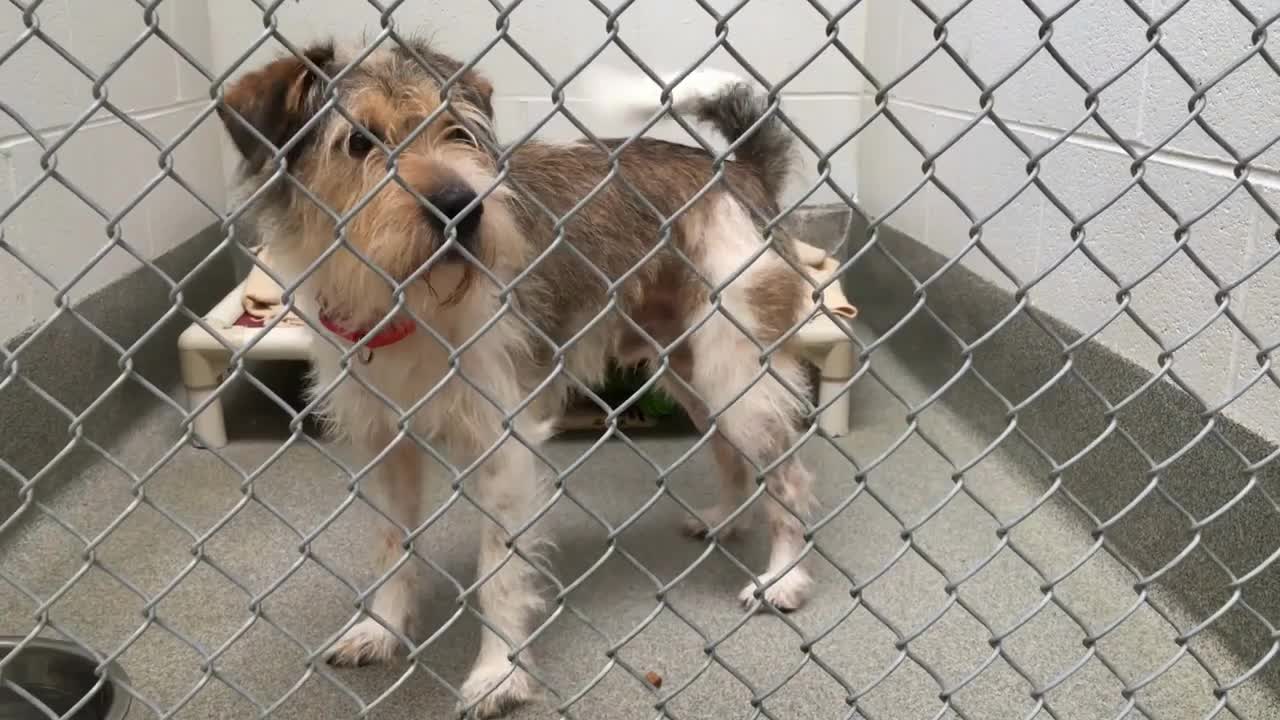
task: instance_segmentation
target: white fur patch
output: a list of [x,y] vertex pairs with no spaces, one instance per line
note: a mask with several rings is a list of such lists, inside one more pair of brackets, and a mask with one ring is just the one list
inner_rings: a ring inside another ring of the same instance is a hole
[[691,217],[686,225],[708,249],[699,268],[710,283],[721,290],[721,304],[744,326],[754,335],[759,333],[760,329],[752,305],[751,290],[761,273],[786,269],[785,261],[771,249],[761,253],[765,241],[746,211],[737,200],[727,195],[720,195],[710,199],[704,215]]

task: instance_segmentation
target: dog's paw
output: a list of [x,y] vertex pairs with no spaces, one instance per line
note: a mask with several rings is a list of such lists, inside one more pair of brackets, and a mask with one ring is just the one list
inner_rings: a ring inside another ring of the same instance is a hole
[[[706,539],[711,528],[720,526],[725,520],[737,508],[727,509],[720,506],[715,506],[699,511],[698,517],[686,517],[682,525],[682,531],[688,537],[694,539]],[[717,537],[721,540],[729,540],[735,538],[745,530],[749,524],[749,518],[750,510],[736,516],[732,522],[720,529]]]
[[366,618],[349,629],[325,654],[326,663],[337,666],[359,666],[390,661],[396,653],[398,645],[395,635],[373,619]]
[[738,597],[744,608],[750,608],[756,601],[759,587],[768,585],[762,594],[766,602],[782,612],[788,612],[796,610],[803,606],[808,599],[812,588],[812,581],[808,573],[801,566],[796,566],[771,585],[768,584],[771,576],[763,575],[758,577],[760,586],[755,583],[748,584],[740,593]]
[[470,711],[469,717],[484,719],[497,717],[533,699],[536,694],[534,682],[527,672],[504,661],[475,667],[461,689],[463,700],[459,707],[460,712]]

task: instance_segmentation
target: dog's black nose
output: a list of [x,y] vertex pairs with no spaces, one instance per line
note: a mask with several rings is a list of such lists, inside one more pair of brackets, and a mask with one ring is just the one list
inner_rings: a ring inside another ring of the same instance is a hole
[[[477,198],[477,194],[468,187],[460,185],[450,185],[425,198],[447,218],[451,220],[457,217]],[[478,226],[484,208],[482,203],[478,203],[463,217],[456,224],[459,241],[466,241]],[[436,229],[443,231],[445,224],[431,209],[423,207],[424,214]]]

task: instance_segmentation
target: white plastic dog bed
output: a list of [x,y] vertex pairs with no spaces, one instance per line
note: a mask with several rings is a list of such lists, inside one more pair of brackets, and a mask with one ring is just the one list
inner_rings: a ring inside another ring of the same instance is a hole
[[[313,331],[295,318],[287,317],[268,331],[262,326],[280,310],[271,306],[272,287],[278,299],[279,289],[266,274],[255,268],[248,278],[224,298],[203,318],[212,333],[194,323],[180,335],[178,346],[181,372],[190,411],[204,406],[192,421],[198,445],[219,449],[228,443],[221,400],[214,394],[228,369],[232,353],[253,345],[243,356],[253,361],[307,360]],[[824,291],[823,302],[835,318],[818,312],[789,342],[820,369],[819,404],[828,405],[819,418],[819,427],[832,437],[847,434],[849,427],[849,393],[844,389],[856,370],[857,356],[847,326],[857,313],[836,282]],[[820,283],[833,275],[839,263],[817,248],[797,242],[801,261],[811,269],[811,276]],[[267,260],[260,254],[259,263]],[[807,317],[812,303],[806,306]]]
[[[848,433],[850,420],[850,393],[846,387],[857,369],[857,354],[852,339],[851,323],[857,315],[857,309],[846,297],[838,281],[827,286],[823,291],[822,302],[830,314],[819,311],[791,338],[790,343],[819,368],[820,376],[818,399],[819,407],[827,406],[818,419],[819,427],[830,436],[842,436]],[[820,284],[830,279],[838,272],[840,262],[818,248],[796,240],[795,245],[800,261],[810,269],[810,275],[816,283]],[[816,303],[807,301],[804,317],[810,316]]]
[[[247,278],[213,308],[203,319],[213,333],[194,323],[179,336],[178,345],[182,379],[186,389],[189,409],[193,411],[210,401],[195,417],[193,423],[197,444],[218,449],[228,443],[221,400],[213,394],[229,368],[232,353],[250,347],[243,357],[254,361],[291,360],[308,360],[312,331],[295,317],[287,316],[269,330],[264,330],[264,324],[283,310],[280,301],[281,290],[267,274],[256,266]],[[259,254],[259,262],[266,262],[265,254]]]

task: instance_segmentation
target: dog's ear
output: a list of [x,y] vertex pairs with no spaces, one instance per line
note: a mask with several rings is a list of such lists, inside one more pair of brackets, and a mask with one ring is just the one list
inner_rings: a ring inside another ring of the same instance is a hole
[[494,112],[492,103],[493,87],[489,80],[475,70],[471,70],[464,75],[463,82],[472,92],[475,97],[475,103],[488,117],[492,118]]
[[252,173],[260,170],[264,163],[273,156],[274,150],[260,139],[259,135],[277,148],[287,143],[306,123],[316,111],[318,104],[312,100],[312,89],[320,78],[312,69],[313,65],[327,73],[334,60],[334,49],[331,42],[310,47],[304,54],[310,65],[295,55],[280,59],[233,82],[224,94],[224,103],[218,107],[219,114],[234,144],[244,158],[246,171]]

